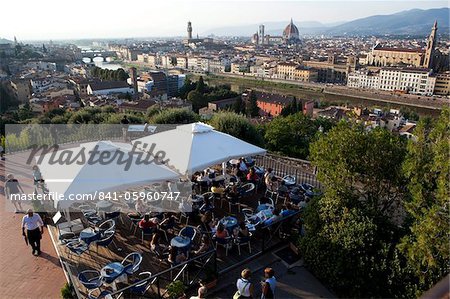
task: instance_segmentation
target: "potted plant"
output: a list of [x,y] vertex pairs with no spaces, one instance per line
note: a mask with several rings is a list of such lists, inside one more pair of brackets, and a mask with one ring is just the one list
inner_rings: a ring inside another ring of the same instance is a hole
[[167,287],[167,292],[170,298],[177,299],[181,299],[186,297],[185,292],[184,294],[185,288],[185,287],[182,281],[178,280],[171,282]]
[[61,297],[64,299],[75,299],[76,297],[74,293],[74,291],[73,286],[68,283],[64,283],[66,284],[61,288]]

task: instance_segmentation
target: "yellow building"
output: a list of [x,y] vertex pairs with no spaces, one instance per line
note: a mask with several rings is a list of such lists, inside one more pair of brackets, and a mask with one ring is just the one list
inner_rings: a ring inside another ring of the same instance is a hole
[[282,62],[277,64],[277,73],[279,78],[282,79],[290,80],[294,80],[295,76],[295,70],[298,66],[298,64],[291,62]]
[[450,95],[450,72],[447,72],[443,73],[437,74],[436,79],[434,90],[434,94],[438,95],[442,95],[446,96]]
[[294,72],[294,80],[305,82],[317,82],[318,78],[318,71],[314,69],[307,68],[299,66],[299,67],[296,68]]
[[368,65],[375,66],[396,66],[401,64],[410,65],[417,67],[421,67],[423,63],[424,55],[424,51],[421,49],[392,48],[382,47],[378,45],[373,48],[372,52],[368,56]]

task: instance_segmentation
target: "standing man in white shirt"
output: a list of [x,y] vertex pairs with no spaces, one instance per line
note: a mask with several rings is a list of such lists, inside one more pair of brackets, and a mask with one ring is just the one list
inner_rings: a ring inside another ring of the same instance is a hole
[[[34,213],[32,209],[28,209],[27,214],[23,217],[22,222],[22,235],[27,238],[28,241],[32,248],[32,254],[36,256],[40,255],[41,251],[40,250],[40,242],[44,229],[44,224],[39,214]],[[26,229],[26,234],[24,233]]]

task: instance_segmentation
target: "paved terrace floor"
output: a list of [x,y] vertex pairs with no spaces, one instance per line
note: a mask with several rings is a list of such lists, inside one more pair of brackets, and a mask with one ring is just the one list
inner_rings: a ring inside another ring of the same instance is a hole
[[[21,221],[24,214],[15,214],[10,204],[6,202],[4,194],[5,170],[5,161],[0,161],[0,274],[0,298],[8,299],[21,298],[19,299],[34,298],[60,298],[60,290],[66,281],[59,259],[56,253],[47,230],[45,230],[41,244],[42,254],[38,257],[31,255],[31,247],[26,245],[21,234]],[[21,179],[21,184],[25,192],[32,192],[33,184],[30,176],[26,178]],[[25,169],[18,164],[12,163],[8,165],[16,168],[15,173],[31,174],[31,170]]]

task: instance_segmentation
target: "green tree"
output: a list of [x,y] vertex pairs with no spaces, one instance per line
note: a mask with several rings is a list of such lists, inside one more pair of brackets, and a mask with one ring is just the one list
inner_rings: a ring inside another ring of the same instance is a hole
[[207,100],[203,94],[196,90],[192,90],[194,91],[189,92],[187,99],[189,101],[192,103],[193,109],[196,112],[198,112],[200,108],[206,107],[207,105]]
[[200,76],[199,79],[196,84],[196,88],[195,90],[200,93],[202,94],[206,92],[206,86],[205,84],[202,76]]
[[284,117],[279,116],[275,118],[267,125],[264,138],[266,141],[267,148],[272,151],[277,151],[288,156],[305,159],[309,156],[309,145],[314,140],[318,127],[311,118],[304,116],[301,112]]
[[290,103],[283,108],[280,114],[280,115],[285,116],[287,116],[291,114],[294,114],[301,111],[300,107],[298,107],[302,104],[297,103],[297,99],[294,97],[291,103]]
[[318,177],[324,186],[324,196],[314,199],[307,209],[305,217],[306,236],[300,240],[300,246],[306,263],[318,278],[327,282],[338,295],[346,297],[395,297],[403,294],[405,283],[403,278],[402,265],[396,246],[402,233],[396,224],[398,211],[392,204],[401,202],[404,196],[402,169],[403,158],[405,154],[405,146],[400,138],[383,129],[367,132],[360,126],[349,123],[341,122],[327,133],[322,135],[310,147],[312,163],[318,167]]
[[248,116],[252,117],[256,117],[259,116],[259,111],[260,109],[257,104],[257,99],[256,94],[255,92],[251,92],[250,98],[246,109]]
[[261,135],[257,129],[245,116],[241,115],[231,112],[221,112],[215,114],[212,118],[209,123],[212,126],[217,130],[231,135],[238,138],[248,142],[262,147],[264,143]]
[[19,108],[18,112],[18,116],[19,120],[23,121],[24,120],[31,119],[34,115],[32,111],[29,103],[25,103],[21,108]]
[[443,110],[438,120],[432,124],[423,118],[414,131],[417,141],[410,140],[408,146],[408,153],[404,165],[404,171],[408,181],[408,186],[411,196],[405,206],[412,222],[409,234],[403,238],[399,247],[405,255],[409,265],[418,279],[416,290],[416,296],[429,289],[449,272],[449,262],[450,258],[449,249],[450,240],[449,193],[450,170],[449,155],[450,149],[449,145],[450,135],[450,111],[448,108]]
[[186,109],[180,108],[170,109],[162,110],[160,113],[156,114],[149,119],[149,123],[158,124],[186,124],[195,122],[199,120],[199,116],[195,113]]
[[234,104],[233,103],[232,109],[235,113],[240,114],[246,115],[246,109],[245,104],[241,97],[238,97]]
[[188,93],[196,89],[196,84],[192,82],[189,76],[187,76],[183,86],[182,87],[179,92],[182,99],[187,99]]

